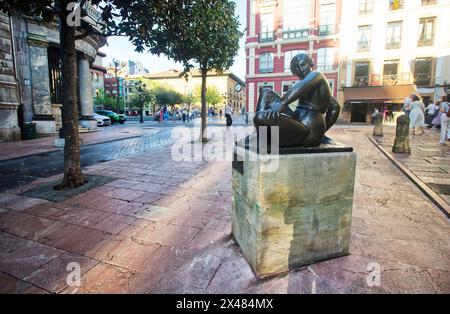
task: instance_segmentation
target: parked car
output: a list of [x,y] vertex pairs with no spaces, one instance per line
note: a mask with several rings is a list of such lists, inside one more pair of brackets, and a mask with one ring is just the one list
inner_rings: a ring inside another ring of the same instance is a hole
[[110,118],[111,119],[111,123],[113,124],[117,122],[123,124],[126,120],[126,119],[122,114],[122,116],[112,111],[108,110],[100,110],[95,112],[97,113],[97,114],[106,116]]
[[121,124],[125,123],[126,119],[127,121],[125,114],[118,114],[119,118],[120,118],[120,122]]
[[109,117],[102,115],[100,115],[96,113],[95,112],[93,116],[97,122],[97,125],[100,126],[106,126],[111,124],[111,119]]

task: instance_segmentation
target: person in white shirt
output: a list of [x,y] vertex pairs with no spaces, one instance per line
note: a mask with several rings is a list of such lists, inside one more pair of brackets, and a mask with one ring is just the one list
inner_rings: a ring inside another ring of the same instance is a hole
[[446,101],[442,101],[440,107],[440,112],[442,112],[441,119],[440,141],[438,142],[443,145],[444,145],[446,140],[447,140],[448,136],[447,130],[449,122],[449,118],[447,114],[450,110],[450,106],[449,102],[450,98],[450,94],[449,93],[446,97]]
[[414,95],[412,94],[409,95],[409,96],[405,98],[404,103],[403,110],[408,118],[410,113],[411,107],[412,99]]

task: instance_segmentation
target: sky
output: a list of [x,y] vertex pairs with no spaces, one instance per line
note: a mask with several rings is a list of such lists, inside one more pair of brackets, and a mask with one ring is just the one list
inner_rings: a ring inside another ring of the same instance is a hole
[[[112,62],[113,58],[124,61],[127,60],[139,61],[142,65],[152,73],[162,72],[172,68],[182,69],[182,65],[173,61],[162,55],[160,57],[151,54],[147,52],[141,53],[136,52],[134,46],[130,43],[126,37],[116,37],[108,37],[108,45],[101,48],[100,50],[108,55],[103,60],[104,66],[108,66]],[[244,81],[245,79],[245,68],[246,64],[245,60],[245,37],[243,36],[240,41],[240,49],[233,65],[230,70]],[[236,4],[236,13],[239,17],[240,23],[240,30],[243,32],[246,26],[246,0],[235,0]]]

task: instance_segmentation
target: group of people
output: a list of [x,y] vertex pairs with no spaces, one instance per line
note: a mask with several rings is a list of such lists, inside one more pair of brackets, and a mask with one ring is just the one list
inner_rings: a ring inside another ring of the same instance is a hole
[[414,136],[416,133],[416,128],[419,127],[424,134],[424,127],[440,129],[440,138],[439,143],[443,145],[450,139],[450,131],[449,127],[450,113],[450,94],[442,96],[442,99],[434,104],[432,101],[426,108],[424,105],[419,96],[414,94],[411,94],[405,99],[403,109],[405,113],[410,119],[410,127]]

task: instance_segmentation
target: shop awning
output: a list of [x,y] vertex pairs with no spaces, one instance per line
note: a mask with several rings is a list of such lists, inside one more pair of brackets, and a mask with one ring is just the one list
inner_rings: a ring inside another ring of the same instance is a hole
[[350,102],[355,101],[385,102],[402,103],[406,97],[412,93],[417,93],[416,87],[411,84],[409,85],[381,86],[355,87],[343,87],[345,100]]

